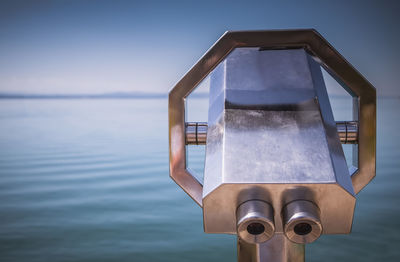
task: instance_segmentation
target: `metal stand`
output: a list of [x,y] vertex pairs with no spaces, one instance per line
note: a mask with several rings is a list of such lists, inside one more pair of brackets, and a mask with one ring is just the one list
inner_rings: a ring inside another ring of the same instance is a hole
[[238,262],[305,262],[305,244],[297,244],[287,239],[284,234],[280,233],[276,233],[271,239],[266,242],[259,244],[250,244],[238,238]]

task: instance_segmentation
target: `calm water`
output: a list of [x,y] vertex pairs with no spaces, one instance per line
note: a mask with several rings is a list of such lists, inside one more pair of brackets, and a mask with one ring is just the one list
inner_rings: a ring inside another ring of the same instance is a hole
[[[0,100],[0,261],[219,261],[236,261],[236,237],[225,235],[208,235],[203,233],[201,209],[168,177],[167,101],[162,99],[150,100]],[[400,99],[383,99],[378,101],[378,137],[377,178],[358,197],[352,235],[323,236],[316,242],[307,246],[307,261],[398,261],[400,257],[400,156],[399,152],[400,144]],[[200,173],[202,166],[201,150],[191,150],[191,166]],[[336,110],[335,115],[344,115],[344,111]],[[204,106],[204,102],[198,101],[199,108]],[[332,104],[342,105],[339,99]],[[197,112],[195,103],[193,112]]]

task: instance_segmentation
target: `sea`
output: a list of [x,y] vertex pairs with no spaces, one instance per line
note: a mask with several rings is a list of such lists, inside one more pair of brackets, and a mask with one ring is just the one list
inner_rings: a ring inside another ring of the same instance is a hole
[[[150,99],[0,99],[0,262],[85,261],[161,261],[165,262],[202,261],[236,261],[236,235],[205,234],[203,230],[202,210],[169,178],[168,140],[168,102],[166,98]],[[358,194],[352,231],[350,235],[323,235],[315,242],[306,246],[306,261],[400,261],[400,98],[379,98],[377,110],[377,169],[376,178]],[[204,146],[188,148],[189,165],[201,181],[204,165]],[[192,121],[206,121],[207,99],[197,97],[190,105],[188,112]],[[335,119],[342,116],[346,118],[348,105],[341,97],[333,99]]]

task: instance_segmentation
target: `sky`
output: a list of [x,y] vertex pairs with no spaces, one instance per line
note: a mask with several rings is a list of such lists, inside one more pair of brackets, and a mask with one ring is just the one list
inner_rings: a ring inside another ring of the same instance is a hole
[[400,19],[400,1],[268,1],[117,1],[56,1],[6,1],[0,0],[0,93],[61,94],[96,94],[112,92],[134,92],[167,93],[174,85],[226,30],[251,30],[315,28],[355,67],[374,85],[381,96],[400,96],[398,84],[400,80],[400,37],[399,33]]

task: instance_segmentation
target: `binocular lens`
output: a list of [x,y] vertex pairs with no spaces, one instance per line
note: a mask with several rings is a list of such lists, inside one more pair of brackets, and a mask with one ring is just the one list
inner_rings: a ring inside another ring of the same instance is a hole
[[312,226],[308,223],[301,223],[297,224],[294,228],[294,232],[298,235],[305,235],[309,234],[312,230]]
[[265,227],[260,223],[254,222],[256,223],[252,223],[247,226],[247,230],[249,234],[253,235],[257,235],[261,234],[265,231]]

